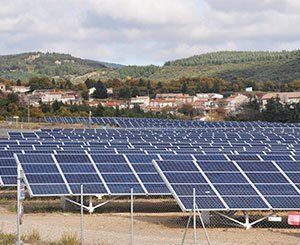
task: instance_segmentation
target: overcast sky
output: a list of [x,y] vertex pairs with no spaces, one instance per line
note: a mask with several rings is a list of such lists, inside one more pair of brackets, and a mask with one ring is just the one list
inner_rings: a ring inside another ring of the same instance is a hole
[[128,64],[161,64],[165,61],[213,51],[226,50],[292,50],[300,48],[300,0],[9,0],[0,0],[0,54],[8,54],[31,51],[44,51],[69,53],[77,57]]

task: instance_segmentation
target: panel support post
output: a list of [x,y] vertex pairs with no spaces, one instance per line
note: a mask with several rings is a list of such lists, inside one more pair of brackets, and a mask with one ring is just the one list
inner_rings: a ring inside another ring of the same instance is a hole
[[250,229],[251,225],[249,221],[249,212],[247,211],[244,212],[245,218],[245,225],[246,229]]
[[81,193],[81,207],[80,205],[81,213],[80,225],[80,229],[81,245],[85,244],[84,243],[84,220],[83,222],[84,215],[83,210],[84,206],[83,208],[84,203],[83,200],[84,202],[83,193],[83,187],[82,183],[80,187]]
[[131,227],[130,225],[131,229],[131,245],[134,245],[134,195],[133,188],[131,188]]
[[196,218],[196,197],[195,188],[193,188],[193,229],[194,241],[194,245],[198,244],[197,243],[197,233]]

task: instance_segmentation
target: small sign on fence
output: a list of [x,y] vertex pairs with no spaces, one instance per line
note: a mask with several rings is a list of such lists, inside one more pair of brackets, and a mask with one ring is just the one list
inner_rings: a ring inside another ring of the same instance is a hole
[[288,215],[288,224],[291,225],[296,226],[300,226],[300,213],[292,213]]

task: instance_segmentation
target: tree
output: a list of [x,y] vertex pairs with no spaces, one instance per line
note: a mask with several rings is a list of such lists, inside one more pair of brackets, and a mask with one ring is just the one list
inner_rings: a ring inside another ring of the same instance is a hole
[[186,94],[188,90],[188,87],[186,82],[183,82],[181,89],[181,92],[184,94]]
[[94,116],[99,117],[103,117],[105,112],[105,108],[100,104],[99,104],[96,109],[94,113],[93,114]]
[[119,90],[118,95],[120,98],[124,98],[127,99],[131,98],[131,92],[130,88],[126,86],[127,87],[123,87]]
[[196,114],[196,111],[191,104],[183,104],[181,108],[178,109],[178,112],[190,117],[192,120],[193,116],[197,115]]
[[30,89],[33,91],[33,90],[42,89],[53,89],[54,87],[54,86],[48,77],[41,77],[43,78],[38,77],[34,77],[30,79],[29,82]]
[[139,88],[137,86],[133,86],[135,87],[132,87],[131,92],[131,96],[134,97],[138,96],[140,93]]
[[52,109],[54,113],[57,113],[59,111],[63,104],[62,103],[55,100],[52,104]]
[[31,109],[30,107],[30,116],[34,118],[40,118],[44,117],[44,114],[40,108],[36,107],[32,107]]
[[272,122],[276,121],[283,122],[287,122],[286,113],[284,106],[280,101],[279,97],[277,97],[275,98],[269,99],[265,106],[265,108],[262,112],[263,120]]
[[95,87],[96,83],[96,81],[92,79],[87,78],[85,82],[85,86],[86,85],[88,89]]
[[94,97],[97,98],[101,99],[106,98],[108,97],[107,90],[106,86],[99,80],[99,82],[98,80],[95,86],[95,90],[96,89],[94,93],[93,94]]

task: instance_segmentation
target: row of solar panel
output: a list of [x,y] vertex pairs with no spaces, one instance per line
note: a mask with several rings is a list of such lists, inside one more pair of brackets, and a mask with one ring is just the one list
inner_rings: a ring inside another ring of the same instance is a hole
[[193,188],[196,192],[196,203],[199,209],[204,210],[253,210],[257,209],[262,210],[284,210],[299,209],[300,193],[300,179],[299,175],[300,171],[300,167],[299,163],[291,162],[247,162],[243,161],[223,162],[205,162],[185,161],[184,163],[177,161],[155,161],[154,165],[177,200],[182,210],[187,211],[193,209]]
[[257,122],[211,122],[195,121],[191,121],[164,119],[142,118],[138,119],[136,118],[108,118],[94,117],[90,118],[78,117],[46,117],[44,121],[51,123],[82,123],[86,124],[91,123],[91,124],[112,125],[116,125],[120,127],[134,128],[135,127],[149,127],[153,126],[166,127],[219,127],[276,127],[293,127],[300,126],[297,124],[285,124],[279,123]]

